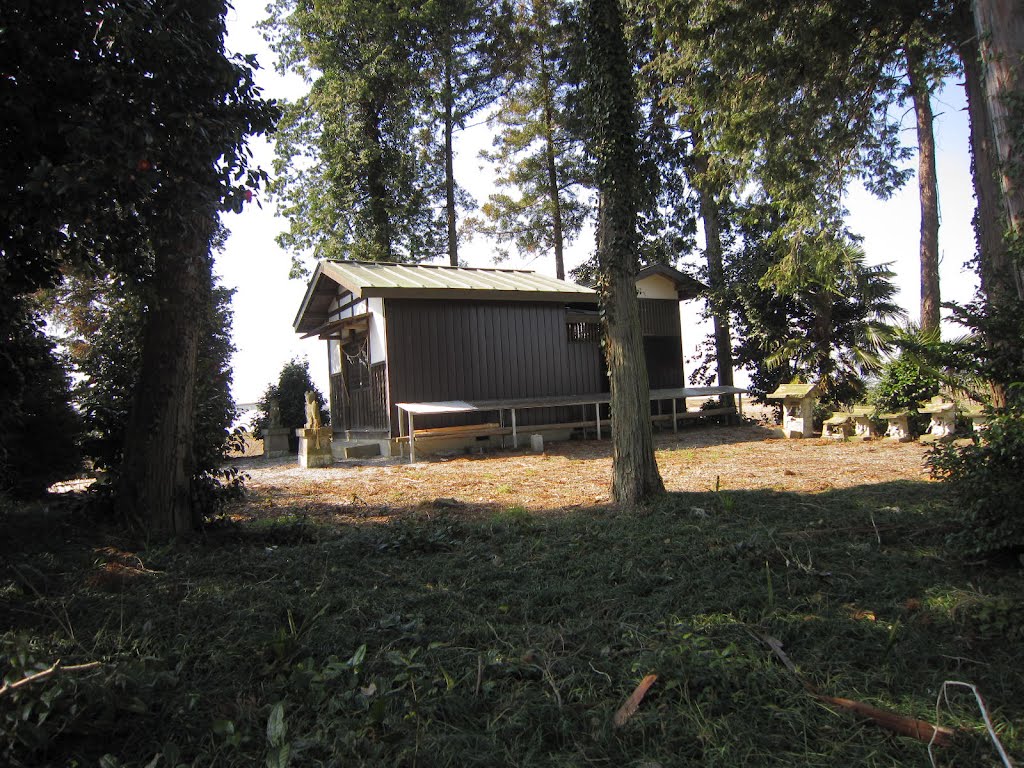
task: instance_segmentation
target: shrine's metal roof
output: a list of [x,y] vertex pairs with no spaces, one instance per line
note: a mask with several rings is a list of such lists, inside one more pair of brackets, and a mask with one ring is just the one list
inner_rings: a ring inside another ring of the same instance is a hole
[[475,268],[417,264],[345,261],[321,261],[314,272],[294,323],[295,330],[301,333],[311,331],[326,320],[330,303],[339,293],[339,286],[355,299],[374,297],[394,298],[461,299],[597,304],[597,294],[592,289],[562,280],[519,269]]

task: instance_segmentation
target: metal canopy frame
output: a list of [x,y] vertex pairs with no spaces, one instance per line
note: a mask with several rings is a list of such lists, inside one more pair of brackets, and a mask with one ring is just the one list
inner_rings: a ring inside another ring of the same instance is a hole
[[[398,411],[400,437],[405,437],[406,420],[402,418],[402,412],[406,413],[410,451],[410,463],[415,463],[415,415],[429,415],[492,412],[510,411],[511,433],[514,448],[518,447],[516,411],[525,409],[570,406],[594,406],[597,438],[601,439],[600,406],[610,403],[610,393],[596,393],[591,395],[543,397],[499,400],[415,402],[394,404]],[[650,389],[649,398],[651,402],[671,400],[673,432],[678,432],[677,400],[684,399],[691,397],[710,397],[728,394],[738,395],[738,413],[742,417],[742,397],[748,390],[735,387],[696,387],[688,388]]]

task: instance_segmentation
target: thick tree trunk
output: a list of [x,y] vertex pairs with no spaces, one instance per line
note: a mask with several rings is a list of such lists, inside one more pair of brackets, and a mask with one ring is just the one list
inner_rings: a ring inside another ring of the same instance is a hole
[[197,527],[199,522],[194,516],[191,489],[193,466],[195,377],[200,328],[212,283],[210,245],[215,223],[214,212],[192,216],[190,231],[180,233],[181,216],[167,216],[156,244],[155,267],[151,285],[154,298],[148,310],[142,348],[139,379],[127,429],[116,505],[122,517],[155,536],[181,536]]
[[[996,310],[1007,306],[1018,297],[1014,266],[1010,259],[1003,234],[1004,228],[992,127],[985,99],[980,47],[970,12],[965,1],[960,7],[959,27],[960,35],[959,54],[963,64],[965,77],[965,90],[968,108],[974,184],[977,201],[975,224],[978,253],[978,268],[981,290],[988,304]],[[1005,407],[1007,393],[1004,385],[993,381],[991,385],[992,405],[998,408]]]
[[[698,154],[693,160],[697,178],[696,187],[702,224],[705,236],[705,250],[711,294],[711,306],[714,334],[718,385],[724,386],[734,386],[732,344],[728,311],[721,300],[725,289],[725,279],[718,202],[705,180],[708,167],[707,157]],[[733,395],[723,395],[719,398],[723,406],[734,407],[735,399]],[[694,134],[695,144],[701,140]]]
[[[980,43],[986,104],[988,108],[999,165],[999,179],[1006,218],[1014,237],[1024,237],[1024,148],[1021,144],[1021,113],[1024,109],[1019,100],[1024,98],[1024,21],[1019,0],[973,0],[972,6],[976,33]],[[1013,271],[1018,297],[1024,299],[1024,279],[1019,266]]]
[[907,45],[906,52],[908,78],[916,116],[919,153],[918,181],[921,213],[920,234],[920,326],[923,331],[937,331],[940,325],[939,234],[939,216],[937,190],[935,144],[933,129],[933,114],[930,101],[930,90],[920,53],[913,45]]
[[444,141],[447,241],[449,260],[451,266],[458,266],[458,243],[456,197],[454,170],[453,139],[454,125],[453,102],[453,93],[450,61],[446,61],[444,104]]
[[599,292],[604,330],[605,353],[610,383],[613,426],[613,459],[612,498],[616,503],[628,507],[636,506],[665,491],[655,460],[650,415],[649,388],[640,327],[636,280],[638,257],[637,209],[639,172],[636,142],[636,110],[632,76],[618,0],[588,0],[584,7],[585,31],[593,143],[597,164],[596,174],[600,203],[597,243]]
[[544,104],[545,157],[547,168],[548,193],[552,214],[553,239],[555,258],[556,277],[561,280],[565,278],[563,246],[564,240],[561,204],[561,195],[557,167],[557,157],[554,133],[555,129],[553,97],[547,58],[542,46],[538,43]]

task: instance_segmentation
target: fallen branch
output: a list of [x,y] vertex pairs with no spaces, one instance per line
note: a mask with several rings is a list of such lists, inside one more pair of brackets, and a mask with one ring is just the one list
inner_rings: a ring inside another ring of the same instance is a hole
[[622,726],[634,715],[643,699],[652,685],[657,679],[657,674],[650,674],[645,676],[626,700],[617,711],[613,717],[613,725],[617,728]]
[[940,746],[948,746],[953,742],[954,733],[951,729],[903,715],[878,708],[863,702],[815,693],[816,698],[834,707],[868,719],[877,725],[900,735],[907,736],[926,743],[933,743]]
[[95,661],[82,664],[61,666],[59,658],[56,662],[48,668],[32,674],[12,683],[5,683],[0,689],[0,696],[32,683],[46,678],[59,671],[76,673],[93,669],[100,666],[101,662]]
[[833,707],[868,719],[880,727],[901,735],[910,737],[926,743],[947,746],[952,743],[954,731],[948,728],[934,725],[925,721],[879,708],[864,702],[823,694],[812,684],[804,679],[782,648],[781,642],[774,637],[761,637],[750,633],[770,648],[774,654],[813,697]]

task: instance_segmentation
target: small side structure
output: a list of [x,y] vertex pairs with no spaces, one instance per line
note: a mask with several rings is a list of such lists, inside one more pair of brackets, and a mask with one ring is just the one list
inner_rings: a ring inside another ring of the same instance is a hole
[[947,442],[954,438],[956,428],[957,408],[954,402],[946,401],[940,396],[936,396],[920,407],[919,412],[930,416],[928,431],[918,439],[923,443]]
[[[322,260],[316,268],[294,322],[295,332],[328,341],[331,421],[337,448],[356,441],[377,441],[385,454],[398,444],[403,431],[397,404],[565,398],[608,392],[608,381],[602,353],[597,294],[593,289],[523,270]],[[646,359],[651,389],[683,387],[684,379],[679,301],[694,298],[704,287],[691,277],[665,266],[652,266],[640,271],[637,282]],[[416,418],[417,430],[463,430],[462,443],[486,444],[510,431],[509,425],[492,422],[493,414],[435,409]],[[590,418],[571,405],[523,411],[518,427],[524,431]]]
[[909,424],[910,411],[905,410],[896,412],[879,414],[879,418],[885,419],[888,423],[885,439],[895,442],[908,442],[912,440]]
[[772,393],[766,396],[770,399],[782,399],[782,425],[784,436],[788,439],[792,439],[817,436],[813,423],[813,415],[819,392],[817,385],[802,383],[782,384]]
[[875,410],[873,406],[867,405],[857,405],[852,408],[851,414],[854,424],[854,433],[852,438],[856,440],[871,440],[877,437],[877,433],[874,422]]
[[831,417],[823,422],[822,438],[827,439],[846,440],[853,434],[854,428],[853,414],[849,412],[837,411],[831,415]]

